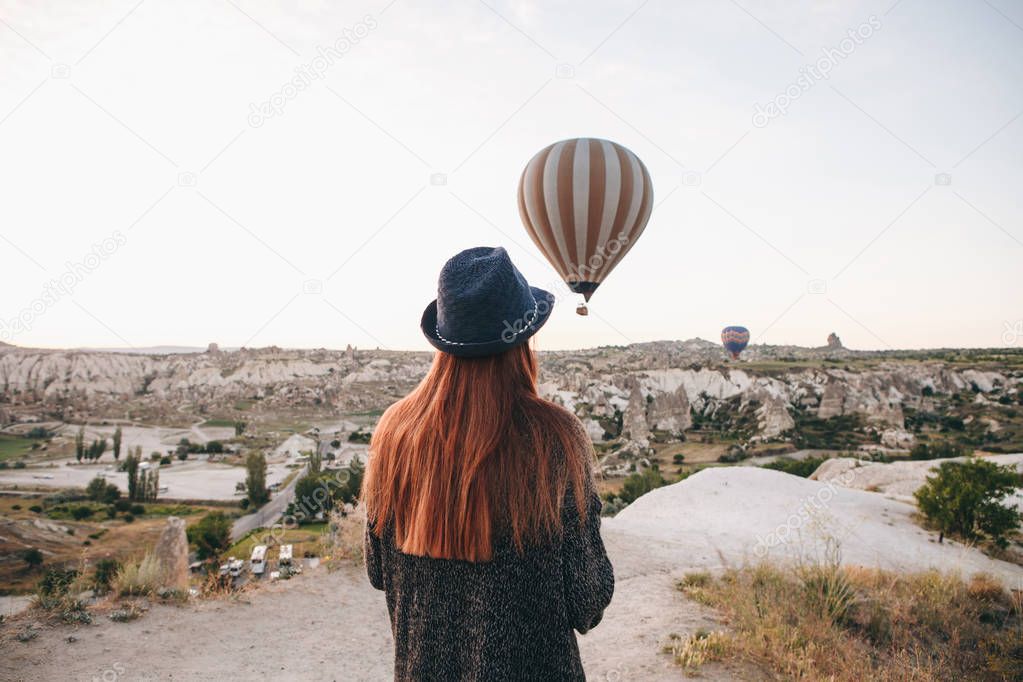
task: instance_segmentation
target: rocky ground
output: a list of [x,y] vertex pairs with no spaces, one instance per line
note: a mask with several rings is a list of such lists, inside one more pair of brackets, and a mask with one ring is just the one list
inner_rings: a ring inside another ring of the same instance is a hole
[[[139,620],[121,624],[97,617],[95,625],[42,627],[37,637],[25,644],[12,639],[16,628],[10,625],[3,631],[1,680],[144,680],[201,679],[234,680],[276,679],[378,681],[391,679],[393,647],[383,595],[371,588],[360,567],[349,565],[330,573],[320,567],[287,582],[261,586],[234,599],[193,603],[183,606],[155,606]],[[604,535],[616,572],[616,595],[601,625],[578,640],[589,680],[677,681],[681,674],[661,649],[671,633],[684,635],[702,628],[721,628],[712,611],[685,599],[673,586],[679,567],[670,561],[645,561],[645,546],[627,534],[609,531]],[[749,667],[712,665],[703,669],[702,680],[767,679]]]

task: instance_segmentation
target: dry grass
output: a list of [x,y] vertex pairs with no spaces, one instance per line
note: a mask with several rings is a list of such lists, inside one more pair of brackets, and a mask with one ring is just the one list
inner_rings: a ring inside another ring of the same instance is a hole
[[694,672],[706,663],[722,661],[735,648],[731,636],[722,631],[707,631],[702,629],[685,637],[674,635],[670,636],[668,645],[664,649],[666,653],[671,654],[675,663],[685,669],[687,673]]
[[363,543],[366,519],[364,507],[359,505],[354,512],[344,516],[336,512],[331,514],[331,531],[325,540],[324,545],[329,555],[325,559],[328,569],[334,568],[342,563],[362,563],[364,551]]
[[165,576],[159,561],[155,555],[147,553],[139,562],[128,562],[121,567],[111,585],[113,591],[118,597],[131,596],[153,595],[163,584]]
[[729,655],[747,660],[786,679],[852,681],[957,680],[1023,680],[1023,617],[1019,595],[1008,592],[990,576],[978,575],[965,582],[960,577],[935,571],[907,575],[828,564],[788,569],[765,565],[727,571],[719,578],[682,580],[678,587],[690,597],[722,611],[733,634],[705,643],[680,639],[671,648],[679,665],[692,666],[701,656],[710,661]]

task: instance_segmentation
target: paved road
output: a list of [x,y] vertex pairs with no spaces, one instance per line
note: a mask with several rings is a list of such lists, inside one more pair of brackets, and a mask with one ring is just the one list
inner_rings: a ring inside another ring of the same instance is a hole
[[287,506],[294,500],[296,483],[305,475],[308,465],[306,464],[285,488],[276,493],[270,501],[256,512],[238,518],[232,526],[231,537],[232,543],[236,542],[254,529],[269,526],[283,514]]

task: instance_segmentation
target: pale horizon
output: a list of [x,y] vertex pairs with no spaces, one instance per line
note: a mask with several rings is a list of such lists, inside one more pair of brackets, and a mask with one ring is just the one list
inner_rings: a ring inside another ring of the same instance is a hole
[[[284,7],[261,1],[165,4],[152,0],[66,5],[0,0],[0,181],[5,191],[0,217],[0,342],[39,348],[205,347],[372,348],[431,350],[417,326],[445,259],[471,245],[505,246],[530,283],[554,291],[560,301],[537,343],[544,351],[699,337],[714,342],[724,325],[743,324],[756,344],[820,347],[832,331],[852,350],[1019,347],[1023,340],[1023,204],[1023,2],[923,3],[916,0],[716,3],[447,2],[424,5],[406,0]],[[650,169],[656,204],[640,241],[592,298],[588,318],[573,314],[577,301],[530,241],[518,218],[515,193],[519,174],[533,153],[555,140],[586,136],[611,139],[633,150]],[[285,95],[284,85],[297,77],[309,86]],[[329,64],[321,60],[332,45],[344,47]],[[62,278],[71,283],[65,292],[47,285]],[[786,98],[785,114],[769,109]]]

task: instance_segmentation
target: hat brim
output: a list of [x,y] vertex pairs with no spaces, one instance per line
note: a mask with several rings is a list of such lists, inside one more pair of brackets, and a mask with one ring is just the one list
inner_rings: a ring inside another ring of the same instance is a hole
[[[421,328],[424,335],[432,346],[438,350],[459,357],[482,357],[500,354],[524,343],[546,323],[553,309],[555,298],[551,293],[536,287],[530,287],[532,295],[538,303],[536,319],[511,338],[512,334],[506,331],[515,325],[517,321],[509,320],[502,339],[502,330],[496,330],[497,338],[492,341],[469,343],[461,343],[440,338],[437,329],[437,300],[432,301],[426,308],[421,319]],[[542,305],[543,300],[547,302],[546,306]]]

